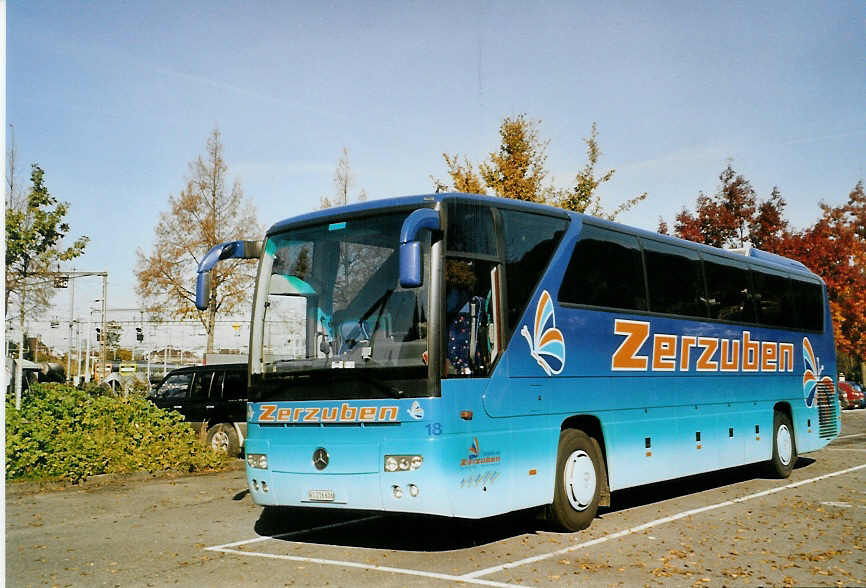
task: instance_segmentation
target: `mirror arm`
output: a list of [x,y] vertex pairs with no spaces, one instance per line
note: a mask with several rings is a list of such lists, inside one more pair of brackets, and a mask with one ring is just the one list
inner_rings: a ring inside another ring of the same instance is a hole
[[433,209],[427,208],[422,208],[414,211],[407,217],[402,226],[400,240],[401,245],[416,240],[419,232],[424,229],[435,230],[439,230],[441,227],[439,212]]
[[198,265],[197,272],[196,295],[196,307],[200,310],[207,310],[209,303],[211,284],[211,271],[219,261],[227,259],[258,259],[262,252],[262,241],[237,240],[216,245],[210,249]]
[[440,230],[441,224],[439,212],[433,209],[425,208],[413,211],[406,219],[401,228],[399,259],[400,285],[405,288],[416,288],[422,286],[421,271],[422,258],[420,243],[417,239],[418,233],[422,230]]

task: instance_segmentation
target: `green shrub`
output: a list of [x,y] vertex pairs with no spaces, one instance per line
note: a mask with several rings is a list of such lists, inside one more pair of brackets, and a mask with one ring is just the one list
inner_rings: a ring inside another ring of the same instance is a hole
[[12,403],[6,403],[6,479],[60,478],[76,482],[98,474],[140,471],[155,472],[171,470],[188,472],[219,469],[225,466],[227,458],[200,443],[195,434],[178,413],[161,410],[138,394],[130,394],[128,398],[94,394],[63,384],[39,384],[34,386],[19,412]]

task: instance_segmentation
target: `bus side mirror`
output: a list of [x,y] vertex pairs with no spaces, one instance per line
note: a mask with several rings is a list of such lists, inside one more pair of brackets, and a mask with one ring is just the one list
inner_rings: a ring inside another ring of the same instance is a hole
[[399,258],[399,269],[400,273],[399,280],[401,287],[408,288],[415,288],[422,286],[422,260],[420,243],[417,239],[419,232],[424,229],[433,230],[439,230],[441,226],[440,217],[438,211],[427,208],[415,210],[407,217],[402,226],[401,230]]
[[419,241],[411,241],[400,245],[399,257],[400,269],[400,285],[404,288],[416,288],[422,286],[422,268],[421,245]]
[[202,311],[208,309],[211,286],[211,277],[210,272],[219,261],[232,258],[241,259],[258,259],[262,252],[262,243],[258,241],[247,241],[239,240],[218,244],[211,248],[199,264],[196,287],[196,307]]
[[198,273],[196,287],[196,307],[200,310],[206,310],[208,306],[210,295],[212,277],[210,271]]

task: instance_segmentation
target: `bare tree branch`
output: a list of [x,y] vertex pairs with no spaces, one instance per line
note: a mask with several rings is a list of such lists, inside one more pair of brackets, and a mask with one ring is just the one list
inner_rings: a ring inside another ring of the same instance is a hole
[[213,336],[218,313],[228,314],[249,302],[249,294],[254,277],[253,264],[237,262],[220,266],[212,272],[212,287],[208,310],[203,312],[196,310],[193,286],[198,262],[211,247],[228,240],[260,237],[263,231],[257,219],[255,209],[245,198],[241,185],[235,180],[229,192],[225,186],[228,167],[224,159],[220,132],[216,128],[207,140],[204,157],[200,156],[188,164],[189,174],[184,187],[177,196],[168,196],[168,211],[161,212],[159,224],[154,228],[155,240],[150,256],[138,251],[135,272],[141,297],[150,313],[168,314],[174,318],[195,318],[202,322],[208,336],[207,352],[213,351]]

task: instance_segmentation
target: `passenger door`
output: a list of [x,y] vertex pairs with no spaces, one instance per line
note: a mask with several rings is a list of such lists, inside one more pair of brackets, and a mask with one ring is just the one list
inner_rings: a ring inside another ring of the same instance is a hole
[[205,407],[207,415],[207,419],[210,424],[227,421],[225,415],[226,407],[223,398],[223,390],[225,371],[216,371],[213,375],[211,383],[209,398],[208,402]]
[[224,377],[222,391],[222,407],[227,421],[242,423],[246,423],[247,381],[247,375],[246,370],[229,370],[224,373]]
[[208,407],[211,403],[209,398],[211,383],[213,372],[209,371],[195,372],[184,412],[187,420],[196,428],[208,420]]

